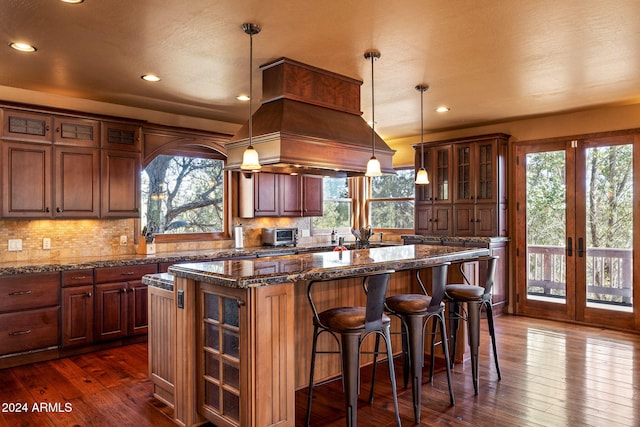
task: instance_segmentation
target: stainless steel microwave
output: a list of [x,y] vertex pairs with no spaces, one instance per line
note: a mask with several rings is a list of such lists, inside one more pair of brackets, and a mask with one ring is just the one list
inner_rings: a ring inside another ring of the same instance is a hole
[[298,228],[262,228],[262,241],[263,245],[272,246],[282,246],[291,245],[295,246],[298,241]]

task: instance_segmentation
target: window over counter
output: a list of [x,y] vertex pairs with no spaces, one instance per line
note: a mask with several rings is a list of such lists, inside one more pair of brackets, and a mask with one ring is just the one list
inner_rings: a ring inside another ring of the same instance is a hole
[[397,171],[397,175],[385,175],[371,178],[370,192],[368,201],[369,213],[369,222],[374,229],[407,230],[413,230],[414,226],[415,180],[415,169],[403,169]]
[[352,220],[351,216],[353,200],[350,194],[349,185],[349,178],[337,178],[325,177],[323,180],[323,217],[312,217],[312,226],[314,231],[326,231],[334,228],[338,230],[342,229],[349,230],[352,225]]
[[148,164],[142,173],[142,200],[141,219],[142,225],[147,227],[148,232],[156,234],[213,233],[223,233],[225,224],[225,201],[224,160],[182,155],[167,155],[163,154],[156,157]]

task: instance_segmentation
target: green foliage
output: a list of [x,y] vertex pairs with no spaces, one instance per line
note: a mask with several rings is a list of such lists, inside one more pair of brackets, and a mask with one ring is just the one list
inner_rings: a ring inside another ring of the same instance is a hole
[[[369,205],[370,219],[370,224],[375,228],[383,228],[414,229],[414,205],[415,183],[414,170],[408,169],[406,170],[399,170],[396,175],[385,175],[373,178],[371,184],[371,196],[372,200]],[[374,199],[387,199],[377,201]],[[392,200],[394,199],[406,199],[404,200]]]

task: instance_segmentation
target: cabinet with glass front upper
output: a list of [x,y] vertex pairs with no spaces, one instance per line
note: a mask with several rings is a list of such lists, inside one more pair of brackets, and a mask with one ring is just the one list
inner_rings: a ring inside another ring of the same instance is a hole
[[[509,135],[503,134],[491,134],[430,143],[424,149],[424,164],[429,174],[430,184],[416,186],[416,234],[429,235],[477,236],[507,236],[506,217],[506,152]],[[416,170],[421,164],[421,146],[416,145]]]

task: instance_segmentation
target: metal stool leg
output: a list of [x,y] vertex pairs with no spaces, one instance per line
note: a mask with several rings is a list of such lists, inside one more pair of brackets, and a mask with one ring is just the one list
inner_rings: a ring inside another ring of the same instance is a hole
[[475,301],[467,302],[467,315],[468,337],[469,347],[471,355],[472,373],[474,389],[476,396],[478,393],[479,359],[479,346],[480,324],[480,303]]
[[459,326],[462,313],[461,312],[462,307],[460,303],[456,302],[451,302],[448,304],[451,308],[449,317],[451,326],[450,337],[450,346],[451,350],[450,353],[451,357],[450,362],[450,367],[453,368],[455,361],[457,345],[457,338],[459,330]]
[[384,328],[384,333],[383,337],[386,344],[390,379],[391,381],[394,406],[396,417],[396,423],[398,427],[402,426],[401,425],[397,395],[397,389],[396,385],[394,365],[393,360],[393,354],[391,344],[391,337],[390,333],[389,326]]
[[357,426],[357,408],[359,381],[359,335],[351,334],[342,334],[341,338],[342,348],[342,372],[347,420],[347,426]]
[[403,321],[407,326],[407,332],[410,364],[411,368],[411,379],[414,413],[415,422],[420,423],[421,401],[422,370],[424,365],[424,334],[423,327],[424,316],[403,316]]
[[316,353],[317,346],[318,332],[318,327],[314,325],[314,332],[312,346],[311,362],[310,369],[310,373],[308,389],[308,394],[307,411],[305,425],[308,427],[310,423],[311,409],[312,398],[314,373]]
[[[452,384],[450,363],[447,339],[446,325],[444,315],[438,315],[435,320],[440,324],[440,334],[441,342],[445,359],[446,370],[450,397],[450,404],[453,406],[455,403]],[[432,347],[432,354],[434,352]]]
[[486,310],[486,314],[490,336],[492,342],[492,346],[494,358],[495,365],[499,381],[501,379],[501,374],[499,366],[498,356],[495,335],[495,331],[493,317],[493,312],[491,302],[485,302],[484,305]]

